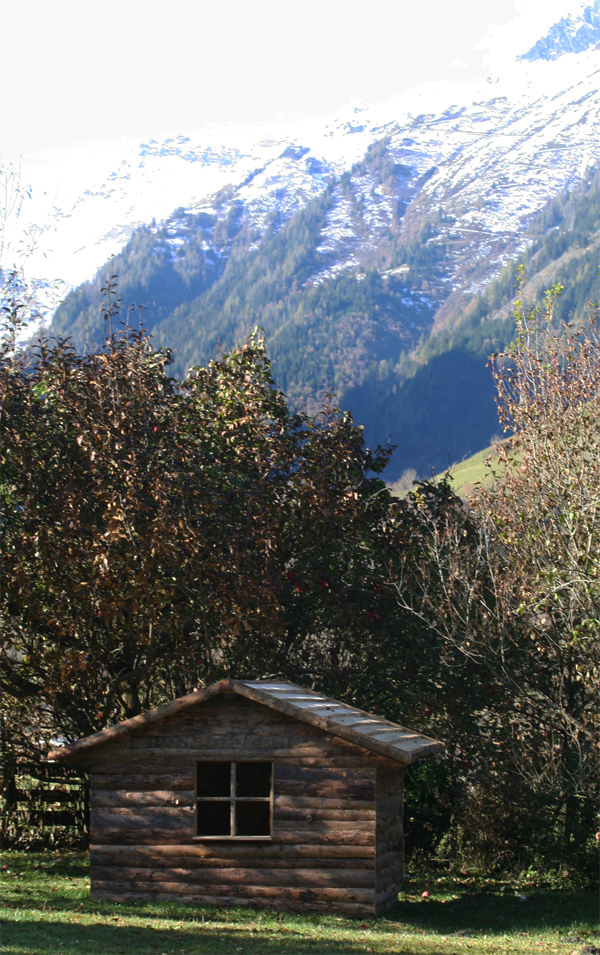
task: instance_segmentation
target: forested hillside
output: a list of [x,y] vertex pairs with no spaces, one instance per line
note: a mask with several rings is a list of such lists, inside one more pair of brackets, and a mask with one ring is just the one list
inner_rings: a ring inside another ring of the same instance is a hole
[[[101,341],[100,289],[110,271],[118,274],[122,320],[139,321],[129,305],[144,305],[144,322],[152,331],[155,343],[172,349],[176,374],[214,358],[220,343],[226,348],[240,341],[255,326],[263,327],[277,382],[295,405],[314,409],[321,393],[331,391],[365,428],[369,444],[392,442],[397,446],[387,477],[392,481],[409,466],[422,473],[434,472],[488,445],[498,426],[487,357],[510,341],[514,327],[511,315],[517,264],[523,261],[527,271],[526,297],[534,301],[552,282],[561,281],[567,287],[557,306],[557,319],[584,315],[588,300],[599,298],[598,255],[600,220],[600,176],[590,173],[579,186],[553,199],[531,221],[503,272],[478,295],[453,289],[448,280],[456,256],[469,253],[448,239],[452,216],[441,210],[423,210],[421,188],[408,167],[396,162],[385,138],[369,149],[364,160],[339,179],[332,179],[323,193],[282,224],[275,215],[258,230],[232,189],[216,195],[209,210],[193,214],[180,209],[163,224],[140,227],[119,256],[66,299],[53,318],[51,333],[71,337],[79,349]],[[331,218],[342,203],[354,226],[353,246],[345,252],[355,259],[339,269],[339,249],[333,247]],[[373,223],[373,204],[366,206],[366,191],[386,213]],[[477,274],[484,276],[490,263],[480,261]]]

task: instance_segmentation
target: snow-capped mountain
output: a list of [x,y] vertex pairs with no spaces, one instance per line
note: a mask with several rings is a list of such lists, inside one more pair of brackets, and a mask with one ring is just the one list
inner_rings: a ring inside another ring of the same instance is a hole
[[[268,228],[282,224],[337,177],[351,170],[373,143],[388,137],[390,154],[407,169],[403,200],[408,211],[404,228],[410,229],[413,220],[440,210],[454,220],[442,236],[460,255],[443,277],[448,288],[472,288],[485,281],[513,251],[528,218],[559,190],[570,187],[600,158],[598,69],[600,53],[592,48],[600,29],[600,0],[575,19],[562,20],[517,63],[510,64],[502,76],[478,89],[464,86],[421,88],[379,108],[350,108],[346,114],[320,126],[310,122],[249,143],[198,143],[188,136],[144,143],[124,157],[104,178],[71,194],[64,186],[57,196],[47,196],[45,235],[32,265],[49,278],[61,278],[72,288],[90,276],[108,257],[119,251],[140,224],[167,218],[177,208],[226,214],[220,190],[231,186],[229,202],[243,203],[243,213],[258,242]],[[396,196],[384,196],[378,184],[367,179],[357,182],[353,208],[339,190],[322,238],[323,275],[358,267],[376,256],[380,235],[391,227]],[[472,264],[486,259],[488,270],[471,282]],[[558,54],[562,51],[585,47],[585,52]]]
[[[140,144],[93,186],[79,187],[74,177],[71,196],[54,201],[46,241],[54,250],[46,265],[73,288],[119,251],[123,293],[145,302],[156,342],[174,346],[177,373],[212,356],[218,340],[230,345],[256,323],[264,326],[279,382],[294,401],[310,402],[316,391],[334,388],[340,397],[357,395],[376,367],[380,378],[403,366],[403,355],[460,320],[473,297],[534,240],[528,225],[551,199],[578,186],[600,162],[600,52],[595,47],[600,26],[600,0],[562,21],[520,58],[480,86],[438,84],[414,90],[380,107],[353,106],[327,123],[307,122],[243,141],[201,142],[191,135]],[[84,286],[56,312],[53,329],[82,342],[98,318],[98,284]],[[495,428],[488,414],[486,439]]]

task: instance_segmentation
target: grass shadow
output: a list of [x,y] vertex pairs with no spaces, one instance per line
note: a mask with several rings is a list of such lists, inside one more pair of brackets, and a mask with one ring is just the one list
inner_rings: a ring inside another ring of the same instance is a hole
[[356,942],[319,938],[303,938],[301,932],[287,927],[253,935],[242,921],[237,926],[194,922],[181,925],[181,919],[172,925],[135,927],[128,925],[93,924],[87,925],[66,923],[62,921],[50,922],[45,920],[5,921],[2,926],[2,951],[9,955],[23,951],[34,952],[38,955],[81,955],[137,955],[141,953],[161,953],[165,955],[199,955],[203,953],[246,953],[250,955],[279,955],[292,952],[307,955],[352,955],[365,952],[365,944],[357,932]]
[[588,934],[600,928],[598,894],[590,891],[564,890],[560,891],[542,890],[517,892],[511,889],[490,892],[462,886],[453,892],[436,892],[425,898],[418,894],[401,893],[400,899],[386,914],[386,918],[404,926],[445,935],[458,934],[514,934],[549,931],[556,931],[563,936],[582,931]]

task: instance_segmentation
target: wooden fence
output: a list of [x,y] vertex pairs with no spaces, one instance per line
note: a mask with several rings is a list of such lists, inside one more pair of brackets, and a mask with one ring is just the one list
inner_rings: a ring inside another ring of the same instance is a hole
[[83,846],[87,844],[89,831],[89,778],[79,770],[54,764],[33,763],[4,768],[2,791],[2,815],[1,834],[3,848],[40,848],[52,846]]

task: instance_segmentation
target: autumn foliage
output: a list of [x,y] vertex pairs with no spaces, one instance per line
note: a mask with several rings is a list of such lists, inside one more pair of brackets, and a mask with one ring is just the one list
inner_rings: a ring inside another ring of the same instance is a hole
[[[585,328],[555,328],[552,291],[545,312],[526,313],[519,303],[514,347],[493,359],[501,417],[508,439],[500,448],[500,473],[464,505],[448,482],[421,482],[401,500],[392,497],[380,477],[392,451],[366,449],[361,429],[327,397],[317,416],[291,411],[284,395],[275,389],[263,342],[258,334],[179,381],[169,375],[171,353],[154,347],[143,329],[119,325],[115,283],[106,284],[106,345],[93,353],[78,354],[67,341],[40,341],[33,349],[18,349],[15,334],[4,337],[0,359],[1,645],[3,746],[29,746],[13,714],[31,713],[31,737],[78,737],[222,677],[285,677],[397,720],[446,742],[447,758],[419,768],[407,777],[408,847],[437,853],[438,859],[477,858],[490,867],[521,866],[549,856],[583,869],[593,856],[596,823],[600,672],[598,555],[600,551],[600,352],[594,312]],[[18,328],[19,313],[7,308],[9,331]]]
[[[328,406],[315,418],[291,413],[283,395],[275,389],[262,342],[257,336],[179,382],[168,376],[169,352],[155,351],[143,329],[109,332],[105,348],[92,354],[76,354],[68,342],[41,342],[32,353],[16,352],[6,343],[1,366],[2,564],[2,675],[6,692],[19,699],[42,699],[56,711],[62,733],[85,734],[227,673],[251,676],[311,666],[313,658],[333,655],[313,638],[327,629],[336,634],[335,645],[356,643],[376,616],[374,583],[381,574],[376,558],[385,535],[383,483],[371,474],[384,468],[389,452],[368,453],[351,418]],[[115,322],[114,286],[109,284],[106,319]]]

